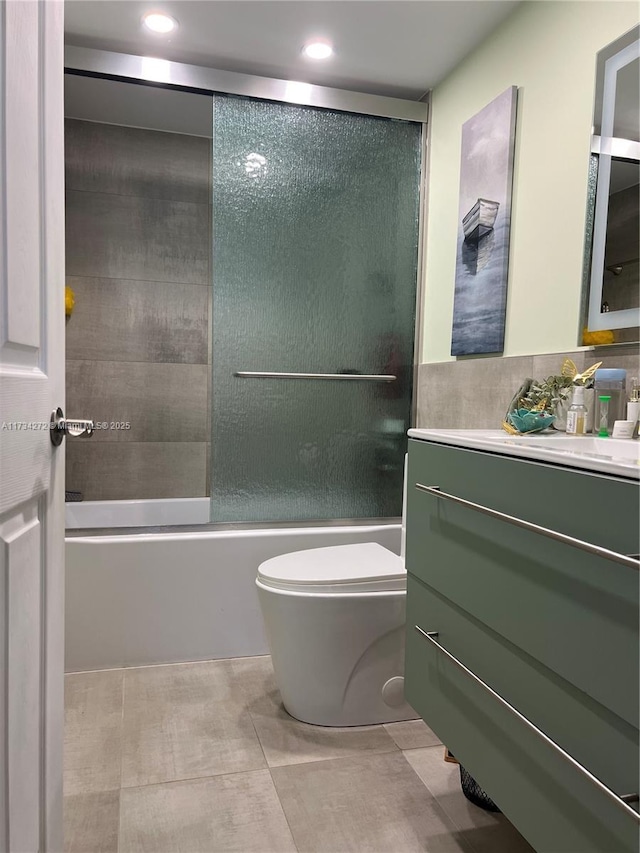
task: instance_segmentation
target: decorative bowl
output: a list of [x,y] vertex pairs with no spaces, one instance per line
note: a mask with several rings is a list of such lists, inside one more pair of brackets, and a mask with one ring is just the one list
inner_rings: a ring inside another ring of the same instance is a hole
[[521,408],[507,413],[507,422],[520,433],[540,432],[550,427],[553,423],[556,416],[544,411],[536,412]]

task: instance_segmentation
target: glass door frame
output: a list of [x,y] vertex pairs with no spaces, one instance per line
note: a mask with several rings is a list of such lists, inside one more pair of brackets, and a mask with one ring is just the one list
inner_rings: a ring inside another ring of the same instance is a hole
[[378,117],[412,121],[422,125],[418,237],[418,246],[411,416],[411,427],[417,426],[417,403],[418,369],[422,354],[423,332],[423,294],[427,200],[427,177],[428,167],[430,94],[419,101],[415,101],[350,91],[299,82],[232,72],[148,57],[66,45],[64,56],[64,73],[73,75],[94,77],[209,95],[226,94]]

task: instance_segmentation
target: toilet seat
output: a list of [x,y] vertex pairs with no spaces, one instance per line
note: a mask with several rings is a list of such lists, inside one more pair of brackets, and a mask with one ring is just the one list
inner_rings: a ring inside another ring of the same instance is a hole
[[257,582],[266,587],[289,592],[335,594],[399,591],[406,591],[406,573],[403,559],[377,543],[370,542],[318,548],[285,554],[266,561],[259,566]]

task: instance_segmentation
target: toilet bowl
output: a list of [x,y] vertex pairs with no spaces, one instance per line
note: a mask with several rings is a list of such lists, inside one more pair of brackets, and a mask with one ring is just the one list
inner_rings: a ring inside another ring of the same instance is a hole
[[321,548],[286,554],[260,564],[256,583],[277,682],[285,708],[294,717],[305,722],[326,726],[357,726],[413,719],[419,717],[404,700],[404,667],[406,576],[403,559],[375,542]]

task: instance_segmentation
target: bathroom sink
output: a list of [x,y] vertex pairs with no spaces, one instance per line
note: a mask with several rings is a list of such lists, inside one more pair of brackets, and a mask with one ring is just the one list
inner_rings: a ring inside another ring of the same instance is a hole
[[566,453],[578,454],[639,462],[640,458],[640,442],[634,440],[624,439],[603,438],[591,436],[560,436],[543,434],[528,436],[513,436],[511,442],[516,445],[529,446],[537,445],[541,448],[554,449]]
[[595,436],[568,436],[563,433],[551,432],[512,436],[499,429],[491,430],[461,430],[413,429],[408,432],[411,438],[433,441],[468,448],[488,451],[572,467],[602,472],[629,478],[640,478],[640,440],[601,438]]

